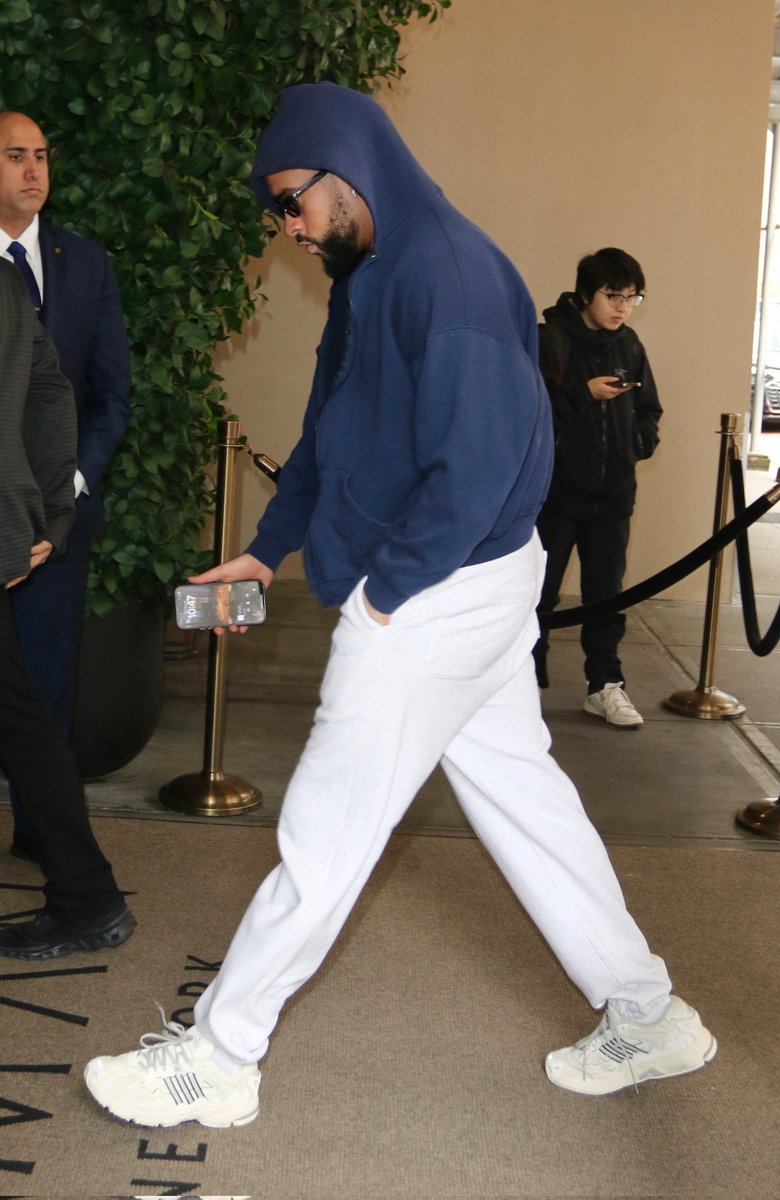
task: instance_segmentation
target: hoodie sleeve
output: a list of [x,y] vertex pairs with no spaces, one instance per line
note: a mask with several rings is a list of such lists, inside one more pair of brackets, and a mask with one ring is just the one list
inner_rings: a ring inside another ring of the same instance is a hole
[[258,525],[258,533],[246,551],[274,571],[288,554],[302,547],[320,491],[319,474],[316,453],[316,433],[318,417],[332,387],[341,363],[347,334],[349,310],[348,284],[345,280],[332,286],[329,301],[329,315],[317,353],[317,363],[310,396],[304,418],[302,434],[280,474],[277,493],[270,502]]
[[304,419],[302,435],[281,471],[276,495],[270,501],[258,525],[258,532],[245,551],[275,571],[288,554],[302,547],[319,491],[315,444],[316,414],[316,388],[310,399]]
[[416,451],[423,478],[401,524],[392,527],[376,549],[365,587],[366,598],[381,612],[392,612],[411,596],[437,583],[464,564],[482,542],[512,527],[524,512],[531,527],[547,485],[549,470],[549,405],[538,370],[522,347],[471,327],[438,332],[429,338],[419,369],[416,402]]

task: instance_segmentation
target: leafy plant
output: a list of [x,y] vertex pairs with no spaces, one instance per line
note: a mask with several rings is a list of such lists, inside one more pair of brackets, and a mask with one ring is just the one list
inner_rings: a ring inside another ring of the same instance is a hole
[[204,562],[199,547],[212,496],[208,467],[213,458],[217,419],[225,415],[226,396],[213,366],[215,347],[253,313],[259,280],[248,284],[244,274],[249,258],[259,258],[277,226],[261,211],[247,183],[257,138],[285,85],[327,79],[367,91],[403,73],[398,59],[399,28],[414,18],[435,19],[452,0],[351,0],[4,0],[0,12],[0,48],[3,58],[0,107],[24,111],[42,126],[52,146],[52,194],[47,213],[54,221],[95,240],[111,253],[120,286],[133,355],[133,412],[128,432],[104,483],[109,527],[93,548],[87,607],[100,615],[126,600],[165,594],[168,585]]

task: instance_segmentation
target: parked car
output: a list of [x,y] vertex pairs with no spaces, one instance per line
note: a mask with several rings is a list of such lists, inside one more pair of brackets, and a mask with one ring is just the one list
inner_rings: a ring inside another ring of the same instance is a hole
[[[767,367],[764,372],[764,386],[762,432],[780,431],[780,366],[776,367]],[[754,367],[751,388],[751,403],[755,388],[755,369]]]
[[[765,360],[764,367],[764,390],[762,431],[780,430],[780,300],[770,297],[767,303],[763,321],[765,327],[763,352]],[[761,301],[759,300],[756,311],[753,352],[754,362],[751,389],[751,406],[755,390],[755,361],[757,357],[761,324]]]

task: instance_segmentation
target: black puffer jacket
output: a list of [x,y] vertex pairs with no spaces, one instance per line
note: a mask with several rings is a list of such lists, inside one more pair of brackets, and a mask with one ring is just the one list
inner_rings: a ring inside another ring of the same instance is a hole
[[[556,440],[556,452],[553,479],[545,507],[572,518],[617,519],[631,514],[636,488],[635,463],[652,455],[659,441],[658,424],[662,411],[652,373],[643,346],[632,329],[624,325],[615,331],[589,329],[575,306],[573,293],[562,293],[556,305],[543,311],[545,323],[539,327],[540,367],[551,398]],[[608,401],[594,401],[588,387],[588,379],[612,374],[642,384]]]

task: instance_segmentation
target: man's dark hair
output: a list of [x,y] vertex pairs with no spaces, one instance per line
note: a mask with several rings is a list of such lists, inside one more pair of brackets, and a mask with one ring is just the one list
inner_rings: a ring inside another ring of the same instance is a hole
[[615,291],[621,291],[631,286],[635,287],[637,292],[643,292],[645,288],[645,278],[639,263],[625,252],[617,248],[603,248],[595,253],[583,257],[578,264],[575,286],[575,303],[579,309],[590,303],[598,290],[604,288]]

